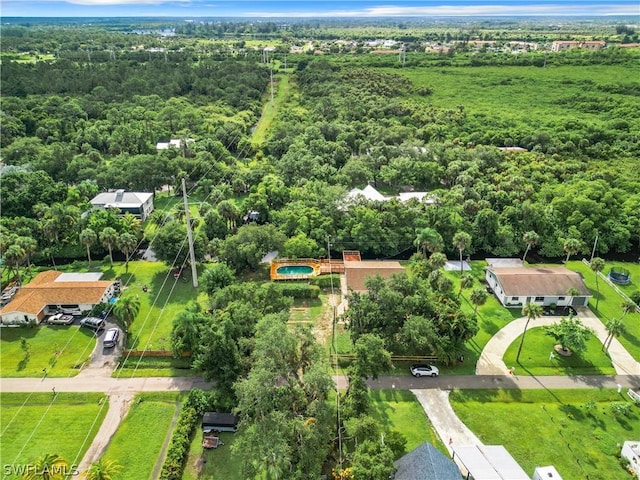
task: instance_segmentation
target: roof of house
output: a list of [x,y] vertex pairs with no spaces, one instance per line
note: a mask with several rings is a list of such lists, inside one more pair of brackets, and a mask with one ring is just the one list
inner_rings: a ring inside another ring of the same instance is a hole
[[230,413],[212,412],[206,412],[203,416],[202,425],[220,425],[233,426],[237,425],[238,421],[238,417]]
[[437,450],[434,446],[427,442],[425,442],[395,462],[397,470],[393,480],[459,480],[461,477],[459,469],[453,461]]
[[153,196],[153,193],[143,192],[128,192],[121,189],[116,191],[99,193],[90,202],[92,205],[109,207],[110,206],[118,208],[132,208],[139,207],[149,200],[149,198]]
[[405,272],[404,268],[398,261],[344,261],[347,286],[350,289],[360,292],[366,292],[367,290],[365,283],[368,278],[378,275],[384,278],[390,278],[393,274]]
[[368,200],[377,201],[385,201],[386,197],[383,195],[372,186],[368,185],[363,189],[355,188],[350,191],[347,195],[347,200],[354,200],[361,196]]
[[516,267],[512,268],[498,267],[492,267],[487,269],[495,274],[506,296],[566,296],[570,288],[576,288],[581,296],[591,296],[591,292],[586,286],[580,274],[563,267]]
[[23,312],[29,314],[37,314],[48,305],[96,304],[101,301],[107,289],[111,286],[113,282],[89,279],[83,280],[68,281],[63,277],[61,272],[51,270],[40,273],[28,284],[20,288],[11,301],[0,310],[0,315],[12,312]]

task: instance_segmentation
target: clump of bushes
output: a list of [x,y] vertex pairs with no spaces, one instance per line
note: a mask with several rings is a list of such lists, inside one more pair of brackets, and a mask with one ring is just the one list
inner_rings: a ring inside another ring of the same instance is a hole
[[312,285],[315,285],[322,289],[331,289],[333,281],[333,287],[339,291],[340,289],[340,276],[337,274],[332,274],[330,275],[322,275],[313,277],[311,281]]

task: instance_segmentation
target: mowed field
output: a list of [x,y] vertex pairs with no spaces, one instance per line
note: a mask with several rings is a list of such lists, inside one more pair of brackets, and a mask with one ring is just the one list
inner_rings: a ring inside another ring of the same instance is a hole
[[[11,479],[23,478],[19,473],[20,467],[32,463],[38,458],[47,454],[56,454],[62,456],[70,465],[79,463],[92,442],[93,438],[97,432],[108,409],[108,400],[105,395],[97,393],[59,393],[55,395],[51,393],[0,393],[0,449],[4,466],[10,465],[10,474],[2,478]],[[5,469],[3,474],[9,473]]]

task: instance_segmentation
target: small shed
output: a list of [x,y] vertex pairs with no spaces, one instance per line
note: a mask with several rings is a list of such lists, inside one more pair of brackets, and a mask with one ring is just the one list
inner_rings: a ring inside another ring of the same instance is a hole
[[454,461],[460,465],[467,473],[465,479],[482,480],[501,480],[505,479],[514,480],[529,480],[530,477],[526,473],[509,453],[504,446],[499,445],[491,446],[463,446],[454,448],[453,457]]
[[532,478],[534,480],[562,480],[562,478],[555,468],[554,466],[544,466],[542,467],[536,467],[534,474]]
[[221,432],[233,432],[237,431],[238,417],[230,413],[212,412],[207,412],[203,414],[202,428],[203,432],[207,433],[216,431]]

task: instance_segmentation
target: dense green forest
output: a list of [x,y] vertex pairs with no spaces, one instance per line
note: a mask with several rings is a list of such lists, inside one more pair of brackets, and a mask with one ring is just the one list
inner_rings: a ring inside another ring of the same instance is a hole
[[[612,47],[601,51],[531,52],[517,56],[483,51],[450,55],[413,55],[403,64],[390,55],[291,55],[285,71],[281,58],[267,65],[257,52],[232,56],[204,50],[195,58],[190,38],[172,38],[171,56],[133,52],[120,57],[91,54],[36,62],[3,61],[2,144],[3,177],[2,226],[15,237],[29,237],[55,250],[78,242],[78,232],[87,227],[96,213],[80,218],[94,192],[114,188],[152,191],[186,178],[204,201],[202,231],[210,251],[220,251],[227,236],[230,242],[245,212],[255,210],[288,239],[290,255],[320,255],[330,234],[336,249],[353,248],[371,256],[386,257],[412,251],[417,229],[432,227],[443,236],[446,253],[454,255],[453,236],[458,230],[470,233],[473,240],[469,251],[502,256],[518,255],[526,246],[523,233],[533,231],[539,236],[533,250],[548,258],[565,255],[567,242],[580,245],[575,253],[588,252],[598,234],[597,254],[622,254],[637,250],[640,239],[640,184],[638,178],[640,135],[640,88],[637,50]],[[251,135],[269,93],[271,68],[276,68],[275,87],[286,78],[291,87],[263,144],[252,142]],[[389,196],[402,191],[428,191],[436,203],[360,202],[345,207],[343,199],[349,189],[371,183]],[[155,143],[173,138],[194,139],[179,149],[156,151]],[[15,27],[4,32],[9,44],[32,41]],[[76,51],[64,43],[63,33],[53,37],[64,51]],[[510,154],[496,147],[520,147],[528,151]],[[42,230],[49,218],[55,241]],[[56,211],[66,211],[64,222]]]
[[[527,260],[589,254],[597,236],[596,254],[638,256],[640,245],[640,49],[617,46],[638,36],[634,29],[609,21],[590,26],[577,22],[563,31],[532,21],[519,30],[505,20],[425,26],[417,22],[293,22],[289,25],[242,22],[180,23],[162,19],[141,25],[123,20],[86,25],[70,21],[3,24],[1,132],[0,252],[6,269],[67,258],[101,258],[106,265],[117,251],[128,257],[149,243],[158,259],[179,270],[186,262],[186,208],[173,194],[185,179],[195,230],[195,256],[221,260],[201,267],[201,285],[209,306],[191,302],[173,320],[171,339],[175,354],[191,351],[190,364],[208,379],[216,379],[215,400],[222,409],[239,409],[243,424],[232,450],[242,457],[243,478],[262,478],[265,471],[279,472],[287,478],[314,478],[335,468],[334,478],[374,478],[388,479],[394,462],[404,451],[406,438],[369,416],[366,380],[390,368],[390,354],[432,353],[445,363],[458,362],[478,328],[476,316],[462,312],[460,292],[473,285],[473,276],[460,274],[459,286],[441,272],[447,257],[528,255]],[[336,396],[342,407],[337,439],[329,393],[333,384],[311,330],[287,326],[292,298],[318,300],[320,285],[250,282],[264,254],[273,250],[293,258],[325,256],[330,245],[332,255],[352,248],[371,258],[412,257],[405,275],[368,281],[368,295],[350,292],[346,318],[355,359],[346,371],[350,387]],[[155,192],[156,210],[146,222],[112,210],[91,209],[89,201],[97,192],[118,189]],[[615,40],[603,50],[551,51],[547,42],[565,38]],[[407,50],[372,53],[363,44],[369,38],[405,41]],[[173,478],[180,478],[185,453],[176,446],[165,466]],[[346,198],[350,189],[374,185],[387,199]],[[541,48],[508,49],[511,40],[543,41]],[[426,44],[432,42],[452,43],[448,52],[424,53]],[[399,192],[428,192],[423,199],[399,200]],[[179,139],[178,148],[157,149],[156,143]],[[358,39],[353,48],[324,40]],[[482,288],[473,303],[478,307],[486,297]],[[312,46],[303,53],[290,47],[304,43]]]

